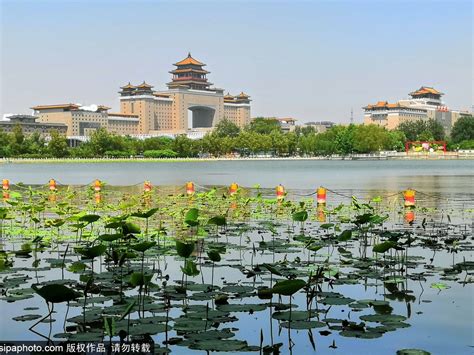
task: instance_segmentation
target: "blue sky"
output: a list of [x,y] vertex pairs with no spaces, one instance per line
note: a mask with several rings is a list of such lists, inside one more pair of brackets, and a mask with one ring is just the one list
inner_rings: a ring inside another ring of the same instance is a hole
[[380,100],[394,101],[406,97],[409,92],[423,85],[433,86],[445,93],[444,99],[450,108],[469,109],[473,102],[473,48],[472,35],[473,12],[471,0],[429,1],[384,1],[380,0],[322,1],[138,1],[105,0],[84,1],[1,0],[1,92],[0,113],[29,113],[32,105],[71,102],[103,104],[118,109],[118,88],[128,82],[137,83],[145,80],[159,89],[166,89],[173,63],[185,57],[189,51],[199,60],[207,63],[209,81],[233,94],[243,90],[253,97],[252,116],[292,116],[301,122],[322,120],[348,123],[352,107],[356,121],[362,121],[362,106]]

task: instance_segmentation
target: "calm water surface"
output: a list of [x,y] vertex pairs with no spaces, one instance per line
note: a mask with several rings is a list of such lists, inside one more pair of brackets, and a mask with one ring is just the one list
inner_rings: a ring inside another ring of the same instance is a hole
[[[106,163],[82,164],[0,164],[0,178],[9,178],[12,183],[43,184],[53,177],[65,185],[85,185],[98,178],[112,185],[131,186],[149,180],[155,185],[169,185],[182,186],[187,180],[203,186],[224,185],[236,182],[243,186],[249,187],[259,184],[263,188],[272,188],[281,183],[290,191],[297,192],[313,191],[315,187],[322,185],[345,195],[355,195],[366,198],[380,194],[389,194],[411,187],[424,193],[418,196],[419,206],[437,208],[430,216],[439,220],[447,213],[453,213],[453,220],[468,225],[474,225],[472,220],[474,204],[474,161],[288,161],[234,161],[167,163]],[[416,298],[407,310],[406,302],[390,302],[394,309],[393,313],[408,316],[411,327],[387,333],[380,339],[355,339],[336,336],[336,332],[331,336],[320,336],[317,329],[313,329],[317,352],[323,354],[393,354],[400,348],[420,348],[428,350],[434,354],[472,354],[474,343],[474,296],[472,284],[461,285],[457,282],[448,282],[450,289],[441,292],[429,287],[430,283],[439,280],[436,276],[429,279],[423,288],[417,281],[410,280],[408,286]],[[12,322],[11,318],[22,313],[21,309],[28,306],[44,307],[42,300],[37,297],[12,305],[0,302],[2,316],[0,320],[1,339],[38,339],[36,335],[26,330],[26,323]],[[239,313],[239,320],[228,326],[239,328],[237,339],[247,339],[251,345],[258,345],[260,329],[264,329],[265,343],[269,340],[269,315],[266,311],[253,314]],[[341,285],[333,289],[356,299],[383,298],[384,290],[381,286]],[[314,352],[308,340],[308,330],[292,330],[292,339],[296,344],[292,354],[309,354]],[[216,267],[215,279],[218,284],[222,284],[224,278],[251,284],[237,269],[228,267]],[[237,260],[243,265],[251,264],[252,251],[229,250],[228,260]],[[441,269],[451,264],[452,255],[441,251],[432,262],[433,266]],[[171,257],[166,257],[161,261],[167,263],[168,272],[175,278],[179,278],[179,263]],[[288,353],[288,341],[285,334],[286,330],[279,334],[277,324],[274,320],[275,342],[283,341],[282,354]],[[333,307],[327,317],[344,318],[348,316],[343,307]],[[454,256],[456,262],[473,259],[473,251],[468,249]],[[58,305],[58,321],[53,324],[53,334],[61,331],[63,307]],[[395,224],[403,223],[403,216],[394,212],[390,220]],[[344,196],[330,195],[332,208],[337,203],[344,201]],[[173,347],[173,353],[187,354],[191,351],[185,347]],[[425,250],[415,250],[416,255],[422,255],[428,260],[433,252]],[[261,254],[258,261],[273,262],[269,255]],[[51,270],[46,278],[59,277],[58,270]],[[258,244],[261,237],[257,235],[250,235],[252,242]],[[208,283],[210,268],[202,268]],[[328,348],[336,337],[338,349]],[[294,300],[304,308],[304,299],[300,297]],[[18,262],[17,267],[29,265],[30,261]],[[417,224],[413,228],[421,228],[417,210]],[[421,272],[425,269],[421,266],[411,273]],[[164,339],[161,333],[156,339],[159,343]],[[354,313],[349,316],[356,320],[360,316]],[[41,329],[46,332],[49,325],[44,325]],[[66,277],[76,277],[68,272]],[[77,315],[72,311],[69,316]]]
[[86,184],[97,178],[113,185],[131,185],[149,180],[156,185],[179,185],[189,181],[202,185],[227,185],[234,182],[247,187],[259,184],[263,187],[271,188],[281,183],[288,188],[311,189],[320,185],[336,189],[365,189],[400,190],[409,187],[428,192],[459,193],[468,192],[472,193],[474,189],[474,160],[419,161],[415,160],[399,161],[339,161],[291,160],[255,161],[216,161],[161,163],[96,163],[38,164],[0,164],[0,177],[9,179],[13,182],[22,182],[28,184],[43,184],[53,177],[63,184]]

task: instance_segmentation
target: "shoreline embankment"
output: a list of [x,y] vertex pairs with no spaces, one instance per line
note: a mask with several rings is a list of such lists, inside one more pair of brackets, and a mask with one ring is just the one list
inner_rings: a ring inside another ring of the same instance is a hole
[[333,161],[349,160],[354,161],[359,160],[363,161],[374,160],[474,160],[474,151],[465,151],[463,152],[429,153],[413,153],[367,154],[356,154],[344,156],[337,155],[327,156],[303,157],[272,157],[264,156],[242,157],[216,157],[188,158],[145,158],[141,157],[119,158],[104,157],[102,158],[6,158],[0,159],[0,164],[16,164],[61,163],[63,164],[70,163],[163,163],[196,162],[240,161],[281,161],[285,160],[290,161],[314,160]]

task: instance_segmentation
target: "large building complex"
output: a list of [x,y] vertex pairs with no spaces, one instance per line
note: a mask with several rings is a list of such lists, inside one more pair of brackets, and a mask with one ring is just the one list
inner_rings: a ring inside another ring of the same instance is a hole
[[440,97],[444,94],[431,87],[422,86],[421,88],[409,94],[411,98],[399,100],[397,103],[390,103],[386,101],[380,101],[375,104],[365,106],[364,124],[376,124],[391,129],[397,128],[399,124],[409,121],[418,120],[426,120],[433,119],[437,121],[444,127],[445,131],[449,134],[452,127],[459,117],[471,114],[468,112],[449,110]]
[[169,72],[173,75],[171,82],[167,83],[168,90],[162,91],[154,91],[152,86],[145,82],[135,86],[129,83],[121,88],[120,95],[120,113],[127,115],[138,115],[139,119],[138,134],[151,135],[162,133],[179,134],[195,129],[208,130],[225,118],[242,127],[250,122],[250,97],[243,92],[235,96],[229,94],[225,95],[223,89],[213,88],[207,78],[208,71],[203,68],[205,65],[188,54],[186,58],[174,64],[177,68]]
[[40,122],[49,124],[56,123],[64,124],[67,128],[66,135],[70,137],[79,136],[90,136],[96,130],[100,128],[104,128],[111,132],[122,135],[132,135],[138,132],[139,119],[137,115],[129,115],[108,113],[109,107],[91,105],[90,107],[86,107],[70,103],[68,104],[44,105],[32,107],[34,114],[38,116]]
[[51,131],[55,130],[60,134],[65,135],[67,130],[67,125],[60,123],[55,123],[37,122],[38,117],[29,115],[10,115],[7,120],[0,120],[0,130],[8,133],[12,132],[15,126],[20,126],[23,134],[28,135],[38,133],[41,137],[45,138],[50,137]]
[[250,123],[250,97],[242,92],[235,96],[228,94],[224,95],[224,89],[213,88],[207,78],[208,71],[203,68],[205,64],[198,61],[189,54],[186,58],[174,64],[177,68],[169,72],[172,74],[172,80],[167,84],[168,90],[154,92],[153,87],[145,82],[135,86],[130,83],[120,88],[120,113],[108,113],[109,107],[92,105],[87,107],[74,104],[41,105],[32,107],[40,122],[49,123],[61,123],[67,125],[67,137],[86,137],[99,128],[104,128],[111,132],[121,135],[143,136],[187,134],[195,138],[200,138],[220,121],[225,118],[242,127]]

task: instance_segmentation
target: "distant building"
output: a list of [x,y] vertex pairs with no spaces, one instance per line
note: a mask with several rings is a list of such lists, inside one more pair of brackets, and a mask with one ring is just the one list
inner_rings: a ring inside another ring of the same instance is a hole
[[275,118],[279,121],[282,131],[285,132],[291,132],[295,130],[296,126],[296,120],[292,118],[286,117],[288,118]]
[[38,118],[37,116],[27,115],[12,115],[7,118],[10,120],[0,120],[0,130],[10,133],[17,124],[22,128],[23,134],[28,135],[35,133],[39,133],[41,137],[45,138],[49,137],[52,130],[56,130],[60,135],[66,135],[67,129],[67,125],[60,123],[53,123],[37,122]]
[[295,130],[296,126],[296,122],[297,120],[290,117],[283,118],[273,117],[263,117],[263,119],[268,120],[276,120],[279,124],[283,132],[291,132]]
[[330,121],[320,121],[318,122],[308,122],[302,125],[302,127],[313,127],[317,133],[322,133],[326,131],[335,125],[335,123]]
[[186,58],[174,64],[176,68],[169,72],[173,75],[171,82],[167,83],[168,90],[162,91],[154,91],[152,86],[145,82],[135,86],[129,83],[121,87],[120,96],[120,113],[128,115],[139,115],[138,133],[142,135],[167,134],[177,134],[186,133],[190,130],[196,129],[201,130],[211,130],[220,121],[226,118],[242,128],[250,122],[250,97],[243,92],[235,96],[228,94],[224,96],[224,90],[211,87],[212,83],[208,82],[207,76],[210,72],[204,69],[205,64],[195,59],[189,53]]
[[143,82],[138,85],[127,84],[121,87],[119,92],[120,108],[120,113],[108,113],[109,107],[94,105],[88,108],[75,104],[40,105],[32,107],[40,122],[49,123],[64,123],[67,127],[67,137],[79,137],[83,140],[96,130],[102,128],[119,135],[132,135],[138,137],[189,134],[194,138],[200,137],[209,131],[225,118],[242,128],[250,122],[250,96],[242,92],[234,97],[228,93],[224,96],[224,89],[212,88],[206,77],[209,72],[204,69],[205,65],[188,54],[186,58],[174,64],[176,68],[169,72],[173,75],[171,81],[167,85],[169,90],[161,91],[154,91],[153,86]]
[[103,106],[97,106],[93,105],[86,108],[76,104],[43,105],[31,107],[39,118],[39,121],[43,123],[61,123],[67,126],[67,136],[89,136],[95,131],[100,128],[104,128],[111,132],[121,135],[130,135],[137,134],[138,130],[139,119],[137,115],[131,115],[108,113],[109,107]]
[[398,102],[392,103],[385,101],[380,101],[375,104],[368,105],[363,108],[365,110],[364,119],[364,124],[377,124],[391,130],[397,128],[399,124],[409,121],[434,119],[440,123],[444,128],[446,133],[450,133],[452,127],[457,120],[464,115],[469,115],[469,112],[450,110],[442,101],[440,96],[445,95],[434,88],[422,86],[421,88],[409,94],[412,98],[399,100]]

